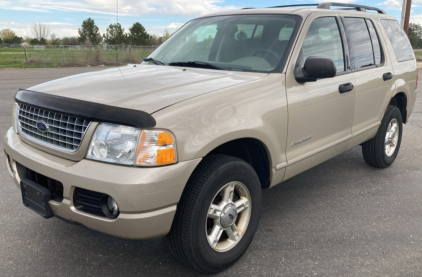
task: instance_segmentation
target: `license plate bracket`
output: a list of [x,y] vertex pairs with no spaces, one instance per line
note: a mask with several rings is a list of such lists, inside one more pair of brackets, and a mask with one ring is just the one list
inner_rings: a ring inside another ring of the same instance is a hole
[[23,204],[28,208],[45,218],[50,218],[54,216],[54,214],[49,204],[49,200],[51,199],[51,192],[46,188],[32,181],[25,179],[20,182]]

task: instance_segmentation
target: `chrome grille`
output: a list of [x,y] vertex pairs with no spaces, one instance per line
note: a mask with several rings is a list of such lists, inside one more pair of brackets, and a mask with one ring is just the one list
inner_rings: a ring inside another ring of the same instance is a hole
[[[63,151],[70,152],[75,152],[79,147],[85,134],[90,122],[81,118],[48,111],[43,109],[35,108],[24,104],[20,104],[18,110],[18,117],[19,129],[22,134],[30,139],[34,140],[39,143],[56,148]],[[36,127],[36,123],[42,121],[50,127],[47,132],[42,132]]]

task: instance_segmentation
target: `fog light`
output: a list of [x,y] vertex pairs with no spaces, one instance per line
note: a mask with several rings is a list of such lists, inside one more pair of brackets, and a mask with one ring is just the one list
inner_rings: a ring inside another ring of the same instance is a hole
[[105,215],[110,218],[117,218],[118,214],[119,214],[119,210],[117,202],[111,196],[105,195],[101,198],[101,207]]

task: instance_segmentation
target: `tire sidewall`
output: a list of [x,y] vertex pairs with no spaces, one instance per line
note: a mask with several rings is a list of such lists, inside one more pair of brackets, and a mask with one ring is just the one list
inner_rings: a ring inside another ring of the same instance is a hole
[[[199,263],[210,272],[218,272],[228,267],[236,261],[245,252],[252,240],[256,231],[259,221],[261,210],[261,189],[258,177],[252,168],[247,164],[242,161],[228,163],[223,165],[207,179],[203,189],[197,199],[194,216],[192,222],[192,234],[193,250]],[[213,199],[218,192],[223,186],[232,181],[237,181],[243,183],[249,191],[251,199],[251,217],[245,233],[235,247],[226,252],[218,252],[211,248],[207,240],[205,227],[208,210]]]
[[[403,129],[402,117],[400,111],[397,107],[393,106],[389,106],[381,124],[380,134],[378,138],[378,142],[380,146],[379,152],[380,150],[379,156],[382,157],[382,164],[388,166],[392,164],[395,160],[398,154],[401,144]],[[398,140],[395,151],[389,158],[385,152],[385,139],[387,132],[389,123],[395,118],[398,122],[399,130],[399,135]]]

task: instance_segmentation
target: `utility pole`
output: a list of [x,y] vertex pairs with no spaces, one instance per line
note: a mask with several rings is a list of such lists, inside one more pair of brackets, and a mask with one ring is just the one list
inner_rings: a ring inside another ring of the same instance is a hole
[[[115,2],[117,3],[116,12],[116,23],[118,23],[118,0]],[[404,0],[404,1],[405,1],[406,0]]]
[[401,21],[402,26],[406,34],[408,33],[409,23],[410,18],[411,4],[412,0],[403,0],[402,12]]
[[404,27],[405,15],[407,0],[403,0],[402,6],[401,21],[401,26]]

